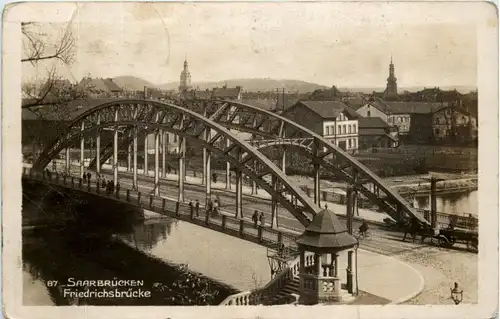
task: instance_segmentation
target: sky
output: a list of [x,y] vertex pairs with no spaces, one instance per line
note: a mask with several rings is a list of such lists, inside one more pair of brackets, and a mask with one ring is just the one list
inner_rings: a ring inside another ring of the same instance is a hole
[[[137,76],[156,84],[178,81],[184,59],[187,58],[193,82],[216,81],[238,78],[259,78],[292,79],[339,87],[384,87],[388,73],[388,65],[392,55],[399,87],[464,86],[476,86],[477,51],[475,26],[457,19],[442,20],[434,12],[424,16],[417,10],[406,10],[403,15],[392,7],[373,6],[371,15],[363,14],[357,7],[328,3],[284,3],[229,3],[221,4],[209,3],[187,4],[177,3],[80,4],[67,12],[69,23],[42,23],[40,27],[48,47],[64,32],[71,30],[75,39],[75,61],[69,66],[59,64],[57,68],[60,75],[76,82],[86,75],[97,77],[111,77],[123,75]],[[42,76],[49,67],[45,65],[23,65],[23,80]],[[447,10],[440,10],[442,16]]]

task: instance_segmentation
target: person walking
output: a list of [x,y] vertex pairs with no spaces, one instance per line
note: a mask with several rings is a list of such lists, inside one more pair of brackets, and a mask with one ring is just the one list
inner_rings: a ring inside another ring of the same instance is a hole
[[116,194],[119,194],[120,190],[120,184],[121,183],[117,182],[116,187]]
[[329,204],[325,203],[325,209],[328,209],[328,205]]
[[106,189],[106,182],[104,176],[101,181],[101,185],[103,189]]
[[189,202],[190,213],[190,217],[193,218],[194,216],[194,205],[191,199]]
[[92,175],[89,171],[87,174],[87,179],[89,183],[91,181],[91,177]]
[[211,214],[212,212],[213,207],[213,203],[212,203],[211,199],[209,199],[207,204],[206,211],[207,214]]
[[260,224],[261,226],[265,226],[265,217],[263,212],[260,212],[260,214],[259,218]]
[[254,227],[257,228],[259,220],[259,214],[258,210],[255,210],[253,215],[252,216],[252,220],[254,224]]
[[195,207],[196,216],[199,217],[199,212],[200,204],[198,200],[196,200]]
[[219,214],[219,203],[216,199],[214,202],[213,209],[214,214],[217,215]]
[[83,175],[83,183],[86,183],[87,179],[87,175],[85,172]]

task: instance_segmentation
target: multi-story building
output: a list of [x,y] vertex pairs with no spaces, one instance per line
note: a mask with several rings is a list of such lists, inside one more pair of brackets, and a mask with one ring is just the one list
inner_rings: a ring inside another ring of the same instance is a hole
[[437,142],[441,141],[446,142],[467,142],[476,140],[478,136],[477,115],[472,114],[459,106],[461,105],[453,105],[451,106],[446,106],[432,113],[432,127],[433,139]]
[[355,110],[340,101],[300,101],[295,104],[283,112],[283,116],[288,118],[324,137],[337,146],[344,150],[353,151],[358,148],[358,115]]

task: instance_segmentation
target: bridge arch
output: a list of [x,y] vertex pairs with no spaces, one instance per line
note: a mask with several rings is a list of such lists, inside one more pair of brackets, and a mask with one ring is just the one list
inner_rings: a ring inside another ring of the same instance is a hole
[[[320,135],[276,113],[236,101],[220,100],[179,100],[173,102],[200,113],[206,114],[224,127],[252,134],[253,138],[249,143],[259,149],[274,143],[274,145],[292,145],[294,140],[300,143],[299,147],[307,151],[313,163],[326,169],[336,171],[335,175],[341,177],[346,182],[352,185],[366,197],[380,206],[392,217],[396,220],[400,220],[403,214],[417,218],[421,223],[429,225],[428,220],[395,191],[385,184],[383,180],[356,159]],[[366,187],[365,184],[372,184],[373,187]]]
[[[320,209],[300,188],[288,179],[284,173],[267,158],[246,141],[240,139],[222,125],[213,120],[214,116],[208,118],[191,109],[168,103],[140,100],[119,100],[101,104],[83,113],[76,118],[49,144],[45,148],[33,166],[33,170],[42,170],[65,148],[86,136],[90,136],[99,132],[106,128],[127,130],[132,128],[136,132],[146,130],[164,130],[195,142],[212,152],[217,154],[227,161],[269,193],[303,225],[307,226],[310,220]],[[279,183],[272,185],[261,177],[268,174]],[[228,145],[223,146],[216,142],[222,139],[229,141]],[[297,201],[290,200],[286,194],[293,196]],[[249,164],[250,162],[258,164],[259,168]],[[223,106],[215,115],[229,105]],[[209,136],[212,132],[216,133],[214,137]]]

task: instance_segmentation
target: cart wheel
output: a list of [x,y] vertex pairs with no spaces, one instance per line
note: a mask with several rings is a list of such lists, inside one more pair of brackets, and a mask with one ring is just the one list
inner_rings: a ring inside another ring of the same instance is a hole
[[451,247],[452,246],[456,243],[456,238],[452,237],[451,237],[449,241]]
[[449,243],[445,238],[441,237],[438,240],[438,245],[441,247],[445,247],[449,245]]
[[477,239],[473,239],[469,241],[467,241],[467,248],[477,252],[478,250],[478,241]]

